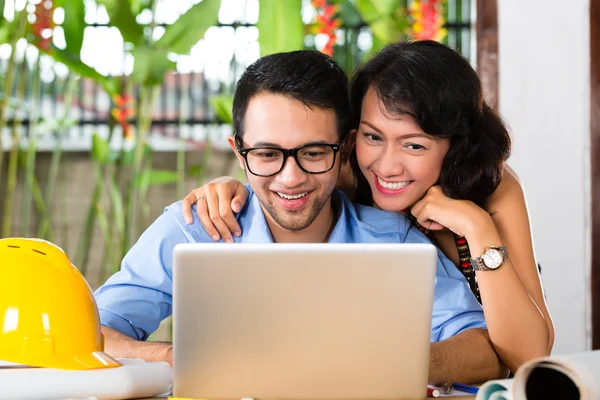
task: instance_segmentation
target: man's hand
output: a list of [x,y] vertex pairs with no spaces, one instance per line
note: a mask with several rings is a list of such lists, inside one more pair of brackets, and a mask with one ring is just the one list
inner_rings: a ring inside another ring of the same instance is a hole
[[167,351],[166,360],[171,366],[172,368],[173,366],[173,348],[171,344]]
[[509,372],[496,353],[489,338],[488,330],[482,329],[469,329],[440,342],[431,343],[431,348],[429,378],[429,383],[439,385],[456,382],[467,384],[481,383],[493,379],[507,378]]
[[172,344],[161,342],[144,342],[136,340],[113,329],[102,325],[101,329],[105,339],[105,352],[115,358],[123,358],[142,359],[148,362],[161,361],[167,361],[172,367]]

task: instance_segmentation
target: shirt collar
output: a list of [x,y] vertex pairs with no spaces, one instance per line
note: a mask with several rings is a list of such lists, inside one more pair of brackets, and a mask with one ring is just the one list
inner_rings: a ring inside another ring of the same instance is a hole
[[273,243],[273,239],[267,224],[259,199],[252,190],[248,184],[247,187],[249,191],[249,198],[244,208],[239,215],[241,216],[238,221],[243,232],[244,232],[238,240],[242,243]]
[[336,189],[335,189],[331,196],[332,206],[336,213],[337,220],[335,226],[330,235],[328,242],[331,243],[343,243],[347,242],[349,228],[348,224],[349,208],[348,208],[351,204],[348,198],[343,193]]

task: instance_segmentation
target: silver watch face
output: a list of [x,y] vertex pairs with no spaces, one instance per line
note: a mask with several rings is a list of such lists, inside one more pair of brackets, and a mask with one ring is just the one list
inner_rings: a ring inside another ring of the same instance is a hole
[[498,268],[501,265],[503,261],[503,256],[501,252],[499,250],[495,249],[488,249],[485,253],[482,258],[484,263],[487,268],[494,269]]

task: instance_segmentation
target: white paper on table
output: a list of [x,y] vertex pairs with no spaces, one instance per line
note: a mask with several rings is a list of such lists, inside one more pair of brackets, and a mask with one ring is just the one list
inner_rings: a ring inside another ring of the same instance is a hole
[[124,365],[121,367],[79,371],[44,368],[33,368],[5,362],[0,362],[0,399],[21,400],[49,400],[75,398],[95,398],[105,400],[163,396],[169,394],[172,389],[172,367],[166,362],[152,362],[148,363],[142,360],[118,359]]
[[580,394],[581,400],[594,400],[600,398],[600,351],[599,350],[580,353],[546,357],[530,361],[526,363],[519,369],[515,375],[513,393],[513,398],[518,400],[526,398],[526,387],[529,382],[529,378],[532,372],[537,369],[544,369],[557,371],[573,383],[577,388]]
[[[477,400],[524,400],[528,397],[544,395],[538,393],[540,388],[544,388],[548,385],[553,385],[552,390],[558,392],[562,389],[568,389],[574,386],[579,393],[579,398],[583,400],[593,400],[600,399],[600,350],[586,352],[537,358],[527,362],[520,367],[512,380],[498,380],[486,382],[480,389],[477,396]],[[549,382],[547,376],[549,371],[554,371],[564,377],[563,384],[568,386],[561,386],[556,382]],[[538,374],[536,378],[532,378],[534,371]]]

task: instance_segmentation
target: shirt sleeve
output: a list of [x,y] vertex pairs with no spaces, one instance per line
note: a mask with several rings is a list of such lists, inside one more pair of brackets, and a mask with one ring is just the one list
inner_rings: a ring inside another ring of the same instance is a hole
[[[471,291],[465,277],[451,261],[438,249],[432,322],[431,337],[432,342],[441,341],[471,328],[480,328],[487,329],[482,307]],[[430,243],[429,239],[415,227],[411,227],[407,234],[405,242],[412,243]]]
[[173,214],[167,209],[141,236],[124,258],[121,265],[121,270],[108,279],[106,283],[95,292],[95,296],[99,311],[101,323],[137,340],[146,340],[150,334],[157,329],[161,321],[172,314],[172,257],[174,248],[177,244],[190,242],[177,223]]

